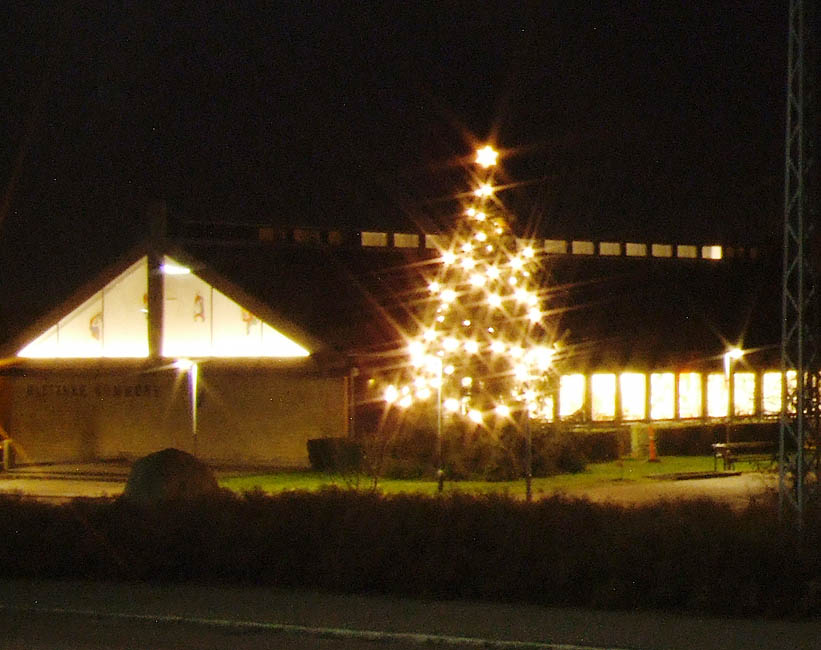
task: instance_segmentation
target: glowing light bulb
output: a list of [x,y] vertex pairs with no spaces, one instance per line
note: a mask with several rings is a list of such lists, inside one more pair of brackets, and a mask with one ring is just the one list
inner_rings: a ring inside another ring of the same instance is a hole
[[483,420],[483,417],[481,412],[475,409],[469,410],[468,416],[470,420],[477,424],[482,424]]
[[445,375],[451,375],[455,372],[455,368],[451,363],[443,368],[443,371]]
[[510,407],[504,404],[500,404],[495,407],[495,411],[498,417],[510,417]]
[[476,261],[472,258],[468,257],[462,260],[462,267],[466,270],[471,270],[475,267],[476,263]]
[[477,273],[470,276],[470,281],[471,285],[478,288],[484,286],[486,282],[486,278],[483,274]]
[[449,303],[453,302],[456,298],[456,294],[455,290],[449,288],[442,291],[441,297],[444,303]]
[[472,377],[468,376],[462,378],[461,383],[462,387],[467,388],[471,387],[473,383],[473,381]]
[[443,406],[447,412],[456,413],[459,409],[459,401],[454,398],[448,398],[443,402]]
[[534,249],[530,246],[526,246],[522,251],[522,255],[526,258],[530,258],[534,257]]
[[534,323],[539,321],[542,317],[542,313],[540,309],[536,308],[532,308],[528,314],[528,318]]
[[400,407],[405,408],[407,408],[411,406],[413,401],[410,395],[405,395],[400,399],[398,403]]
[[462,323],[463,326],[468,327],[471,325],[471,320],[467,319],[464,319]]
[[502,341],[496,341],[492,342],[490,346],[491,351],[497,354],[501,354],[505,352],[506,346]]
[[478,222],[483,222],[486,220],[487,216],[484,212],[480,211],[476,211],[474,217]]
[[436,334],[435,330],[431,329],[427,329],[423,334],[423,339],[428,342],[433,342],[436,338]]
[[497,151],[493,149],[490,145],[486,145],[486,146],[476,151],[476,158],[475,163],[485,169],[495,165],[499,155]]
[[456,259],[456,254],[451,251],[447,251],[442,254],[442,260],[445,265],[451,265],[455,263]]
[[384,401],[390,404],[396,402],[399,398],[399,392],[395,385],[390,385],[385,388],[383,398],[384,396]]
[[419,400],[424,401],[430,398],[431,392],[429,388],[423,386],[417,393],[417,397]]
[[524,262],[521,258],[517,257],[513,257],[510,261],[510,266],[515,270],[520,270],[524,267]]
[[470,354],[477,354],[479,349],[478,342],[474,340],[470,340],[464,343],[465,351]]
[[487,270],[487,276],[491,279],[498,279],[500,275],[500,270],[495,266],[490,266]]
[[470,207],[465,210],[465,214],[469,217],[475,217],[477,213],[476,209],[472,207]]
[[453,337],[447,337],[443,342],[443,346],[446,351],[451,352],[455,351],[459,347],[459,343],[457,339]]
[[494,191],[493,187],[489,183],[484,183],[474,190],[474,194],[479,197],[485,198],[493,195]]
[[502,299],[500,295],[496,294],[490,294],[488,297],[488,303],[491,307],[495,308],[499,308],[502,304]]
[[471,243],[467,242],[461,246],[461,250],[466,253],[470,253],[473,249],[473,245]]
[[428,288],[431,293],[435,294],[439,292],[441,288],[441,286],[439,282],[435,281],[429,283]]
[[476,239],[481,242],[485,242],[487,239],[487,235],[488,234],[483,231],[479,231],[476,235]]

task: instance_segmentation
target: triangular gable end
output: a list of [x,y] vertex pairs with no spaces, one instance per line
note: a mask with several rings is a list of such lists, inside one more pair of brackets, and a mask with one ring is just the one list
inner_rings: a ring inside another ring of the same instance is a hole
[[284,335],[183,266],[167,255],[164,259],[164,293],[165,297],[162,354],[166,357],[253,357],[282,358],[305,357],[310,355],[310,351]]
[[147,289],[147,257],[144,256],[83,303],[20,350],[17,356],[29,358],[144,358],[148,356]]
[[[163,267],[164,305],[162,355],[168,357],[246,357],[289,358],[310,356],[308,350],[282,334],[170,257],[165,257]],[[28,358],[146,358],[148,354],[148,258],[144,256],[116,278],[18,352],[18,356]]]

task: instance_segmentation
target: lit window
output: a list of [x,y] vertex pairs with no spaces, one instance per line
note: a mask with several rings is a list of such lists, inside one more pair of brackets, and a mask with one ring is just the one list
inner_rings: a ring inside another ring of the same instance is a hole
[[582,410],[584,404],[585,390],[585,376],[581,374],[575,374],[571,375],[565,375],[560,378],[560,417],[569,417]]
[[702,406],[702,375],[699,373],[688,372],[679,374],[679,417],[684,418],[697,418],[701,416]]
[[734,373],[733,379],[734,381],[734,414],[740,416],[747,416],[755,414],[755,373],[747,372]]
[[765,372],[762,377],[762,413],[771,415],[774,414],[779,414],[781,410],[782,388],[782,374],[779,372]]
[[622,397],[622,415],[624,420],[643,420],[646,416],[646,375],[641,373],[624,373],[620,375],[620,382]]
[[711,245],[707,246],[702,246],[702,258],[705,259],[718,260],[722,259],[723,255],[722,247],[718,245]]
[[651,393],[650,398],[650,419],[672,419],[674,416],[674,387],[675,375],[672,373],[653,373],[650,377],[650,389]]
[[728,413],[728,390],[727,379],[723,373],[710,373],[707,379],[707,415],[710,417],[726,417]]
[[615,418],[616,376],[613,374],[594,374],[591,378],[591,416],[593,420],[609,420]]

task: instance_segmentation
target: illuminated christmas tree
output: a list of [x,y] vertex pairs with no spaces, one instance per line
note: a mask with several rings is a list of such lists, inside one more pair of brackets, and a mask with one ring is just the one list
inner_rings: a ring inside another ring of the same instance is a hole
[[546,389],[553,351],[545,333],[541,271],[534,248],[516,238],[511,228],[511,219],[496,194],[492,178],[498,155],[489,145],[477,151],[476,164],[479,170],[474,190],[452,233],[441,238],[439,244],[440,262],[427,282],[427,293],[419,319],[419,330],[409,337],[407,345],[409,376],[387,387],[384,393],[385,402],[404,408],[423,402],[437,405],[440,436],[442,415],[464,418],[475,425],[493,429],[509,423],[521,424],[523,413],[534,419],[549,419],[552,414],[552,398]]

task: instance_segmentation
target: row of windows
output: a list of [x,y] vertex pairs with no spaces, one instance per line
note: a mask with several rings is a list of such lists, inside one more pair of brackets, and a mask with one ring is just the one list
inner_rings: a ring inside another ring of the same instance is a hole
[[[596,373],[588,377],[582,374],[565,375],[560,378],[558,395],[557,416],[563,419],[585,415],[594,421],[623,420],[659,420],[697,418],[723,418],[729,415],[741,417],[758,415],[774,416],[780,413],[782,397],[782,372],[771,371],[758,374],[751,372],[735,372],[731,377],[721,372],[703,374],[698,372],[626,373]],[[789,375],[790,383],[794,384],[794,375]]]
[[[544,239],[525,243],[538,248],[541,253],[551,255],[571,255],[612,257],[618,256],[714,260],[720,260],[726,257],[743,257],[756,258],[758,253],[756,248],[745,249],[741,247],[725,248],[719,245],[703,245],[625,242],[605,241]],[[426,249],[442,248],[445,243],[441,235],[423,235],[404,233],[370,232],[362,232],[360,236],[362,247],[385,247],[417,249],[423,244]]]

